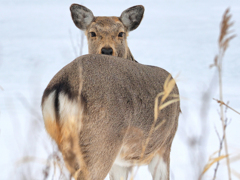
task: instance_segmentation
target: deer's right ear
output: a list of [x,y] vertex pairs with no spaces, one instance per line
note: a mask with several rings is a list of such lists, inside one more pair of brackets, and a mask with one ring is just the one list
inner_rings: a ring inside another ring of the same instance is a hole
[[71,15],[74,22],[77,27],[82,30],[86,30],[87,28],[93,20],[94,18],[94,16],[91,10],[90,10],[84,6],[77,4],[72,4],[70,7]]
[[136,5],[138,6],[134,6],[129,8],[122,12],[121,16],[120,17],[120,18],[122,22],[128,29],[128,31],[131,31],[137,28],[141,22],[142,18],[143,18],[144,10],[144,6],[140,5]]

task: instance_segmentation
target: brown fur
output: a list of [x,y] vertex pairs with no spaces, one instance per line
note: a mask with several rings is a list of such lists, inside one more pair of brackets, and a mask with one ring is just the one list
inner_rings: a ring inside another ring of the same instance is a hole
[[[127,41],[127,37],[129,32],[137,28],[141,21],[143,16],[144,8],[143,6],[135,6],[128,9],[124,11],[120,17],[94,17],[91,11],[85,7],[77,4],[73,4],[70,8],[72,14],[72,18],[74,22],[77,27],[84,31],[88,41],[88,48],[89,54],[102,54],[102,48],[112,48],[113,52],[112,55],[115,56],[120,57],[134,61],[136,61],[133,56],[128,46]],[[123,37],[119,37],[119,33],[123,33]],[[96,36],[94,37],[91,36],[91,33],[95,33]]]
[[[141,158],[144,142],[146,141],[154,119],[154,101],[157,94],[163,91],[163,85],[169,73],[163,69],[132,62],[128,60],[111,56],[99,55],[85,55],[76,59],[58,72],[50,82],[43,94],[42,103],[43,115],[46,129],[52,138],[56,141],[63,156],[68,169],[75,178],[81,180],[102,180],[106,177],[118,156],[127,163],[134,165],[148,164],[156,154],[160,154],[167,166],[169,179],[169,159],[171,146],[175,133],[177,129],[180,106],[179,102],[173,103],[162,110],[156,124],[158,124],[165,120],[162,126],[154,131],[147,146],[146,150]],[[179,94],[177,86],[175,86],[171,94]],[[168,97],[167,102],[173,98]]]

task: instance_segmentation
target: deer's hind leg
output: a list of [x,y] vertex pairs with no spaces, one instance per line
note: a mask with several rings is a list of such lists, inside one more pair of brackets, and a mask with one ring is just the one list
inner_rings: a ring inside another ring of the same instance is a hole
[[153,180],[169,180],[169,176],[170,160],[170,148],[169,148],[165,151],[160,150],[154,157],[150,163],[149,162],[148,168],[152,176]]
[[114,164],[111,169],[109,174],[110,178],[110,180],[127,180],[129,172],[130,173],[132,169],[132,167],[128,167],[120,166],[116,164]]
[[110,123],[113,118],[106,113],[107,111],[103,108],[95,107],[98,105],[92,105],[88,110],[92,112],[83,118],[83,123],[81,131],[79,135],[79,144],[81,151],[82,156],[89,173],[90,180],[103,180],[107,175],[111,169],[118,154],[122,145],[125,132],[127,127],[123,121],[117,121],[117,123]]

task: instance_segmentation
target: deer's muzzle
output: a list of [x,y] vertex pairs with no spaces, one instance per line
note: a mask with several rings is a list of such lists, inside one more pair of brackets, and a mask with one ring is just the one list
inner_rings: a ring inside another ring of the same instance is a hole
[[109,55],[113,55],[113,49],[111,48],[102,48],[101,50],[101,54]]

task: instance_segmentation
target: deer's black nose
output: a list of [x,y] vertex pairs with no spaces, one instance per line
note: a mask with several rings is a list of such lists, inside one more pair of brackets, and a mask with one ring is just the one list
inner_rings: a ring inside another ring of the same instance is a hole
[[110,55],[114,54],[113,53],[113,49],[111,48],[102,48],[101,50],[101,54]]

